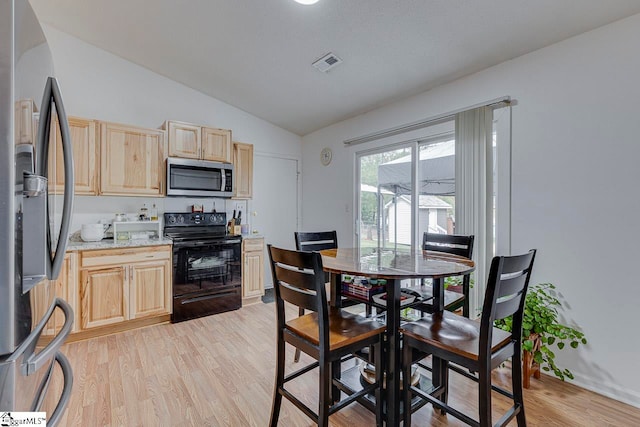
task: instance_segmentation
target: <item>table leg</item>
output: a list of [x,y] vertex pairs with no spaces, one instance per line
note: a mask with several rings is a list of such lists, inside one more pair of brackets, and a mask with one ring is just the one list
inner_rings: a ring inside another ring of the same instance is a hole
[[[444,284],[442,278],[434,278],[432,281],[432,290],[434,298],[433,303],[434,315],[442,314],[444,310]],[[432,357],[432,383],[435,388],[445,384],[443,376],[447,372],[444,372],[445,367],[443,366],[443,362],[440,358]],[[446,395],[447,393],[446,389],[440,397],[442,401],[446,402]]]
[[341,280],[341,274],[335,273],[330,273],[330,289],[331,295],[329,296],[330,300],[330,305],[333,307],[341,308],[342,304],[341,291],[342,287]]
[[[330,298],[330,307],[341,308],[342,304],[341,291],[341,274],[331,273],[330,282],[331,293]],[[341,379],[341,364],[339,360],[331,363],[332,378],[337,379]],[[331,388],[331,397],[333,402],[338,402],[340,399],[340,389],[334,385]]]
[[387,280],[387,336],[386,385],[385,396],[384,401],[386,405],[387,426],[399,426],[400,422],[400,402],[402,397],[400,391],[400,375],[402,368],[401,363],[402,359],[400,345],[400,280]]

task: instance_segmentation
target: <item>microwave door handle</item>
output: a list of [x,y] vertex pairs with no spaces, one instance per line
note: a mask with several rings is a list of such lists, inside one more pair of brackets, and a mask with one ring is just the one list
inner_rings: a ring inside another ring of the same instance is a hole
[[56,79],[51,77],[47,80],[51,82],[52,97],[57,113],[60,129],[64,166],[64,196],[62,217],[59,235],[54,257],[51,261],[51,267],[49,279],[53,280],[57,279],[62,266],[68,242],[74,196],[74,174],[72,144],[67,117],[63,103],[61,93]]
[[223,192],[225,191],[226,185],[226,174],[224,169],[220,169],[221,175],[221,186],[220,191]]

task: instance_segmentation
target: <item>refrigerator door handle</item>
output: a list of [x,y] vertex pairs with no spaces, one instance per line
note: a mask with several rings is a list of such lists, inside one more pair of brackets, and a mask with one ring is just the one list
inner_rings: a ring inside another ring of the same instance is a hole
[[40,352],[29,355],[21,368],[25,375],[30,375],[38,370],[54,357],[70,333],[73,325],[73,309],[64,299],[56,298],[54,302],[46,314],[44,318],[39,324],[42,328],[35,333],[34,336],[39,336],[49,319],[53,314],[56,307],[61,308],[65,316],[64,325],[54,339],[43,349]]
[[48,77],[51,84],[52,99],[55,104],[61,133],[64,164],[64,176],[65,180],[64,189],[64,199],[61,226],[54,257],[51,262],[51,270],[49,276],[49,280],[56,280],[62,267],[67,246],[73,206],[74,192],[74,172],[72,147],[69,127],[66,113],[64,107],[60,90],[56,79],[52,77]]
[[[62,352],[57,352],[55,356],[55,362],[57,362],[61,369],[63,376],[63,389],[59,400],[53,412],[47,421],[47,425],[51,427],[57,426],[70,400],[73,382],[73,374],[71,366],[68,360]],[[40,412],[47,393],[49,389],[49,385],[54,372],[53,365],[52,365],[48,374],[44,379],[38,391],[37,397],[30,410],[33,412]]]
[[63,391],[54,411],[47,421],[47,425],[51,427],[56,427],[58,424],[66,408],[71,397],[71,394],[73,382],[73,375],[71,365],[62,352],[56,352],[55,360],[59,365],[63,374],[64,382]]

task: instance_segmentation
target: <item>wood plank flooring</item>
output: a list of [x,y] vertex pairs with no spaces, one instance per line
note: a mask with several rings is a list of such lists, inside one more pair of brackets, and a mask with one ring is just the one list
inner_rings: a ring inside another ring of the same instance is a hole
[[[176,324],[155,325],[140,329],[68,344],[62,348],[73,366],[75,381],[71,400],[60,426],[267,426],[269,421],[275,368],[275,309],[273,305],[260,303],[239,310]],[[542,381],[532,380],[532,386],[525,393],[528,426],[640,426],[640,410],[543,375]],[[450,399],[452,404],[475,417],[477,409],[477,393],[472,382],[452,373]],[[349,427],[374,425],[374,415],[356,403],[331,416],[331,425]],[[315,407],[317,396],[317,370],[290,382],[290,389],[302,397],[310,407]],[[457,426],[462,424],[454,418],[437,415],[429,405],[413,415],[414,426]],[[310,426],[314,423],[284,398],[279,426]],[[509,403],[494,392],[494,422]],[[496,372],[495,382],[510,381],[507,370]],[[287,357],[291,370],[295,370],[292,347]],[[61,385],[57,380],[51,384],[57,398]],[[311,360],[303,354],[302,363]]]

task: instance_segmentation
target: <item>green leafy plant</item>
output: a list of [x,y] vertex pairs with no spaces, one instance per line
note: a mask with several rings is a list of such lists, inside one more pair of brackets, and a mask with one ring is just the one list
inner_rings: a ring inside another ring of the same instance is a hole
[[[523,341],[522,345],[523,351],[532,353],[533,359],[544,371],[551,371],[563,381],[567,378],[574,379],[573,375],[569,369],[558,367],[554,360],[556,356],[552,348],[553,344],[559,350],[563,350],[567,344],[572,348],[577,348],[581,343],[586,345],[587,341],[583,333],[569,326],[559,323],[557,307],[561,307],[561,303],[555,296],[555,286],[550,283],[542,283],[530,287],[526,296],[523,319],[522,336]],[[512,332],[512,318],[509,317],[495,322],[495,326],[507,331]]]

